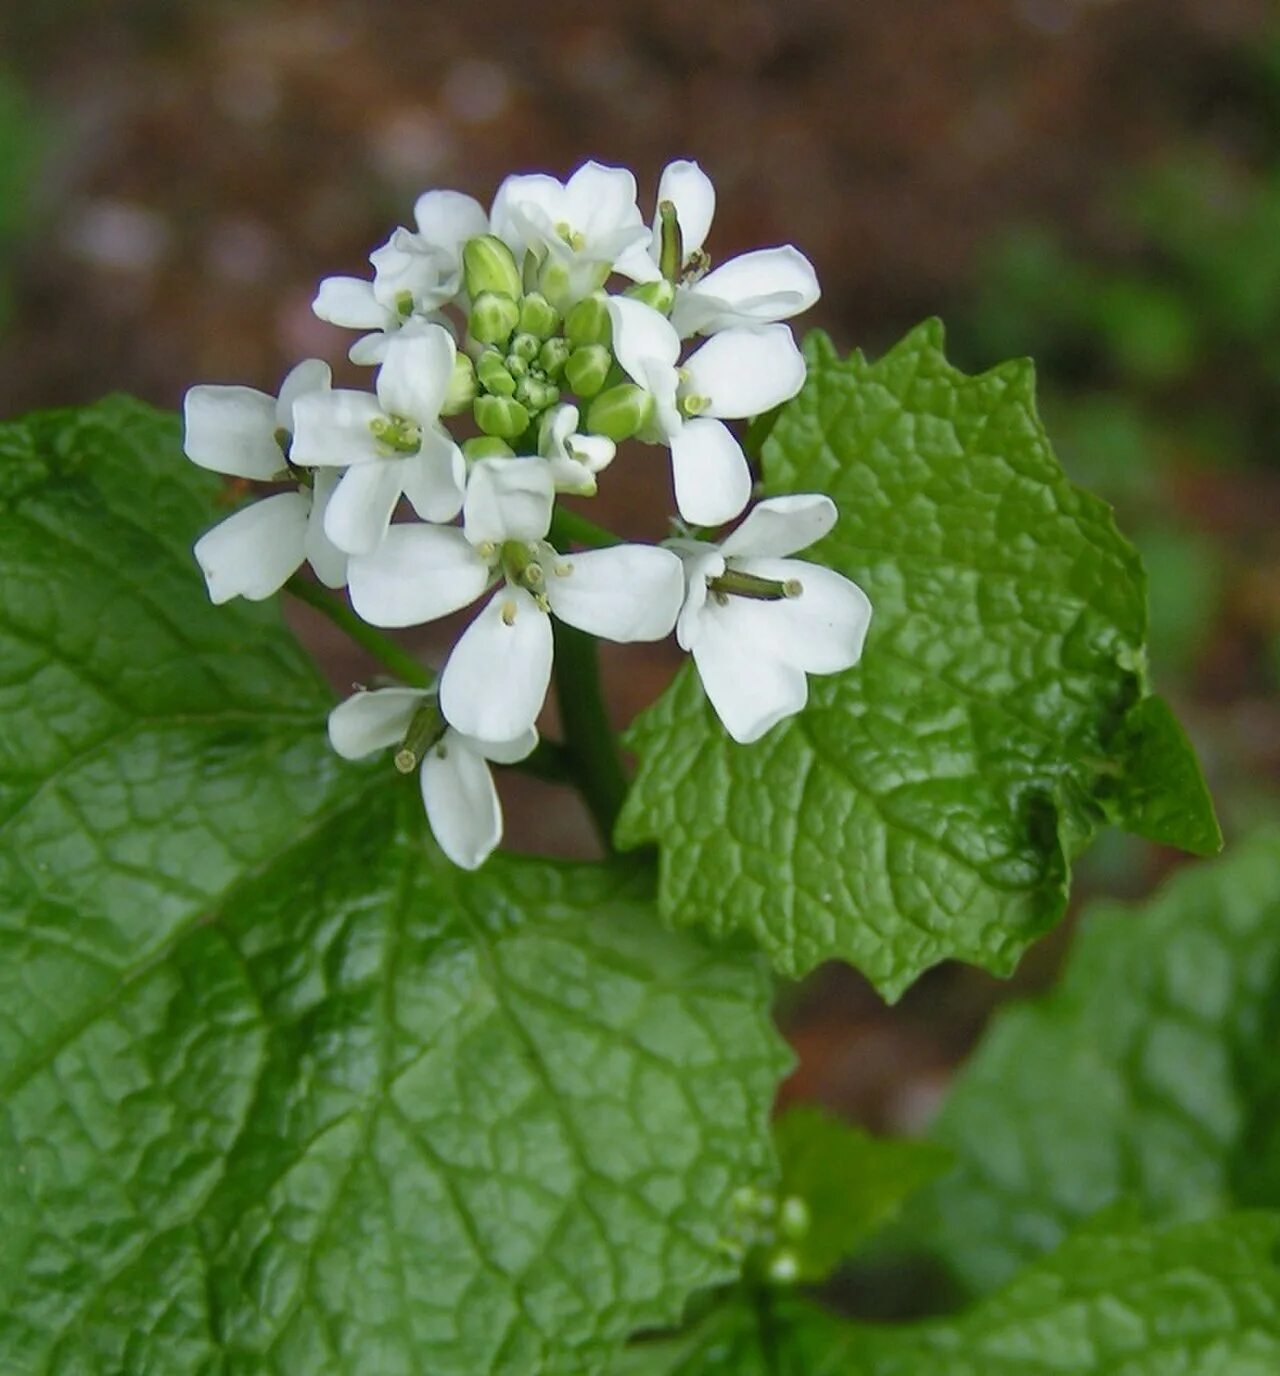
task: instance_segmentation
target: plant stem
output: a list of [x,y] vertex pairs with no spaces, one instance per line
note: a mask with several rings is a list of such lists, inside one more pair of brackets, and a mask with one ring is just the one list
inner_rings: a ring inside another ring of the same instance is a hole
[[613,828],[628,786],[608,718],[601,688],[597,655],[598,641],[593,637],[557,620],[553,622],[555,641],[554,671],[564,737],[564,749],[606,851],[613,852]]
[[591,548],[607,548],[624,543],[620,537],[559,504],[555,510],[549,536],[557,548],[573,543]]
[[295,575],[286,582],[286,589],[301,601],[318,611],[375,658],[387,669],[408,686],[421,688],[431,687],[435,681],[435,675],[393,640],[362,620],[342,601],[320,585]]

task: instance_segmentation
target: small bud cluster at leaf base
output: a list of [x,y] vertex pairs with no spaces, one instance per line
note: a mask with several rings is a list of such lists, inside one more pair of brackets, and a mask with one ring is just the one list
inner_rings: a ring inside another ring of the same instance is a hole
[[[761,501],[719,545],[708,536],[745,513],[754,485],[748,460],[729,423],[765,414],[801,390],[806,366],[786,320],[811,306],[820,294],[811,264],[792,246],[749,252],[714,268],[704,247],[715,210],[712,183],[694,162],[674,162],[663,171],[653,220],[644,222],[631,172],[588,162],[563,183],[547,175],[509,176],[489,210],[456,191],[428,191],[415,206],[416,229],[400,228],[370,256],[373,277],[323,280],[313,306],[321,319],[363,332],[349,351],[352,361],[376,369],[371,391],[334,389],[327,365],[312,359],[291,371],[276,399],[242,386],[194,386],[185,399],[185,452],[198,465],[240,478],[284,485],[206,533],[194,549],[214,601],[272,596],[305,561],[329,588],[347,587],[354,613],[375,627],[418,626],[488,597],[447,657],[434,686],[361,691],[333,712],[330,737],[338,753],[354,758],[390,748],[401,772],[419,772],[427,814],[442,849],[460,866],[479,866],[501,838],[502,818],[488,766],[528,756],[553,669],[552,619],[614,642],[658,640],[673,632],[693,657],[711,703],[735,741],[750,742],[805,705],[808,674],[837,672],[858,662],[871,610],[863,593],[840,574],[788,557],[829,532],[837,513],[827,497],[802,495]],[[669,449],[679,536],[653,545],[621,543],[603,533],[580,550],[556,528],[558,496],[592,497],[622,442],[632,439]],[[405,504],[415,520],[395,521]]]

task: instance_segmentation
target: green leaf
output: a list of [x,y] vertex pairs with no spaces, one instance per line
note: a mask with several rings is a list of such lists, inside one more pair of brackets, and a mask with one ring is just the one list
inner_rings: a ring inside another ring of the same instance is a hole
[[764,1310],[739,1300],[711,1314],[697,1330],[680,1338],[634,1347],[615,1368],[613,1376],[1000,1376],[1267,1376],[1280,1369],[1280,1272],[1274,1263],[1280,1228],[1277,1216],[1245,1214],[1155,1231],[1112,1225],[1089,1228],[959,1318],[892,1327],[845,1324],[808,1305],[774,1301]]
[[933,1135],[956,1154],[957,1166],[910,1209],[909,1237],[936,1250],[968,1286],[985,1290],[1058,1241],[1075,1222],[1125,1197],[1156,1219],[1208,1215],[1240,1202],[1280,1207],[1280,1102],[1274,1065],[1280,991],[1280,834],[1267,834],[1240,846],[1224,860],[1184,870],[1144,909],[1105,905],[1088,916],[1059,987],[1047,997],[1002,1011],[951,1092]]
[[1181,735],[1162,728],[1161,753],[1146,748],[1145,599],[1141,567],[1104,506],[1065,479],[1035,413],[1031,365],[1015,361],[976,378],[957,373],[944,358],[940,325],[930,322],[872,366],[858,354],[842,362],[822,336],[809,341],[809,382],[781,414],[763,451],[768,492],[826,491],[840,506],[840,523],[815,556],[860,583],[876,609],[862,664],[844,675],[811,679],[809,707],[751,747],[736,746],[713,718],[691,666],[633,726],[629,741],[641,764],[618,827],[621,845],[660,844],[660,906],[669,922],[751,932],[783,972],[796,975],[831,957],[848,959],[894,997],[925,968],[953,956],[1008,974],[1027,945],[1062,917],[1070,860],[1104,819],[1192,850],[1214,848],[1217,827],[1194,758]]
[[[781,1170],[778,1247],[795,1259],[797,1279],[808,1281],[823,1280],[875,1232],[897,1214],[903,1203],[945,1170],[951,1160],[948,1152],[933,1143],[878,1139],[812,1105],[796,1105],[774,1123],[774,1138]],[[788,1229],[788,1201],[798,1201],[803,1208],[797,1211],[807,1226]]]
[[768,988],[759,964],[662,931],[638,880],[625,870],[508,860],[462,876],[429,845],[414,781],[334,761],[322,733],[328,696],[271,609],[209,606],[189,553],[218,485],[180,458],[173,422],[125,401],[0,428],[0,454],[18,456],[0,503],[0,705],[6,725],[0,752],[0,1367],[9,1376],[63,1373],[434,1373],[598,1372],[632,1328],[675,1322],[690,1291],[735,1275],[735,1259],[721,1244],[736,1189],[774,1183],[766,1116],[785,1057],[767,1016]]

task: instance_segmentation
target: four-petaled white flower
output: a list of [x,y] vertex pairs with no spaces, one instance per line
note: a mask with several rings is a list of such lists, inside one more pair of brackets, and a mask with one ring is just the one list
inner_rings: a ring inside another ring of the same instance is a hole
[[685,591],[681,563],[671,551],[656,546],[622,545],[563,555],[547,541],[555,489],[549,465],[539,458],[483,459],[472,467],[462,528],[423,525],[394,526],[376,553],[352,563],[351,598],[358,613],[373,625],[404,626],[432,620],[469,604],[501,577],[502,585],[456,643],[440,677],[440,701],[446,720],[462,733],[483,740],[512,740],[533,725],[546,697],[553,660],[552,616],[592,635],[617,642],[658,641],[671,631]]
[[[681,236],[682,258],[670,319],[680,338],[711,334],[735,326],[759,325],[785,320],[812,307],[821,296],[816,274],[809,260],[792,245],[752,251],[738,256],[709,272],[703,249],[715,213],[715,187],[696,162],[680,160],[667,165],[659,182],[658,202],[673,205]],[[627,250],[617,262],[618,271],[638,282],[658,281],[661,277],[662,222],[660,212],[655,215],[650,241]]]
[[[296,491],[280,492],[250,504],[209,530],[197,541],[193,552],[204,575],[212,602],[220,604],[238,595],[257,602],[275,594],[304,561],[309,561],[323,583],[337,589],[346,583],[347,557],[327,537],[322,523],[334,483],[328,474],[317,473],[311,486],[302,479]],[[199,385],[188,390],[184,402],[184,450],[197,465],[236,478],[268,482],[290,479],[287,448],[294,429],[293,410],[296,401],[307,394],[327,394],[331,379],[330,368],[320,360],[307,360],[295,367],[284,380],[277,398],[244,386]]]
[[531,728],[513,740],[489,743],[465,736],[446,724],[440,714],[433,691],[410,688],[360,690],[331,712],[328,725],[330,741],[339,755],[356,760],[394,746],[398,748],[395,765],[405,774],[417,768],[427,819],[442,851],[452,862],[465,869],[474,870],[486,860],[501,839],[504,819],[489,767],[490,763],[511,764],[526,758],[537,745],[537,733]]
[[589,161],[575,171],[565,184],[546,174],[508,176],[498,189],[491,211],[492,232],[506,243],[520,264],[529,252],[546,260],[542,287],[561,310],[602,286],[617,260],[634,245],[647,241],[649,234],[638,209],[635,177],[630,171]]
[[415,204],[416,232],[402,227],[395,230],[387,242],[369,255],[374,271],[373,281],[345,276],[323,278],[312,308],[320,319],[343,327],[371,331],[352,345],[348,356],[360,365],[382,362],[389,338],[411,319],[433,317],[434,313],[458,299],[462,291],[462,249],[468,239],[488,233],[488,216],[475,198],[457,192],[442,190],[425,193]]
[[580,433],[578,429],[580,418],[578,407],[565,404],[555,407],[544,416],[540,432],[539,453],[550,463],[556,492],[592,497],[597,491],[596,475],[605,469],[616,455],[616,444],[605,436]]
[[610,299],[614,351],[621,368],[654,399],[654,414],[650,431],[640,437],[670,446],[676,505],[683,519],[695,525],[718,526],[742,513],[751,495],[752,479],[745,453],[723,421],[760,415],[794,396],[803,385],[807,367],[788,326],[780,324],[726,329],[706,341],[681,365],[681,340],[671,323],[655,309],[637,300],[618,296]]
[[439,416],[453,372],[456,349],[450,334],[435,324],[415,322],[391,338],[376,380],[376,397],[359,391],[336,390],[300,397],[294,412],[293,462],[309,466],[346,468],[325,513],[325,529],[333,543],[355,556],[370,553],[381,544],[402,494],[425,521],[451,520],[461,508],[465,483],[465,463],[460,449],[440,425]]
[[709,700],[730,735],[741,744],[756,741],[781,720],[802,710],[807,700],[807,674],[829,674],[848,669],[860,660],[872,610],[865,593],[849,579],[823,566],[787,557],[826,535],[836,523],[836,506],[826,496],[801,494],[763,500],[719,546],[686,539],[668,541],[684,562],[688,590],[676,627],[678,644],[692,655]]

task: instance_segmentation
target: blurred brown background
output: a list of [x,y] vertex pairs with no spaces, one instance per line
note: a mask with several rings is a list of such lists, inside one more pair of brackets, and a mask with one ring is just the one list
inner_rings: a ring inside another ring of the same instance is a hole
[[[272,390],[295,359],[318,353],[354,383],[345,333],[316,321],[308,306],[321,275],[365,272],[365,256],[433,185],[461,188],[486,201],[507,171],[543,168],[563,175],[588,156],[635,167],[648,206],[662,164],[693,155],[712,173],[720,198],[713,253],[793,240],[814,259],[826,294],[811,317],[846,346],[878,351],[925,314],[943,314],[965,367],[1030,350],[1043,362],[1047,412],[1069,466],[1116,503],[1152,567],[1157,671],[1196,734],[1231,830],[1270,806],[1280,768],[1280,471],[1273,454],[1280,387],[1280,67],[1271,6],[1260,0],[652,0],[648,3],[354,3],[350,0],[138,0],[134,3],[2,0],[0,17],[0,417],[125,390],[172,409],[193,381],[241,381]],[[804,1060],[794,1091],[823,1098],[883,1129],[918,1126],[1003,988],[973,971],[937,971],[890,1015],[851,972],[831,969],[786,996],[786,1019]],[[513,777],[506,793],[514,841],[571,855],[592,850],[584,814],[571,798]],[[600,519],[635,534],[657,534],[668,505],[664,466],[642,452],[601,487]],[[1081,891],[1144,893],[1171,858],[1106,837],[1083,871]],[[608,675],[620,722],[659,692],[675,660],[664,650],[611,652]],[[290,614],[341,686],[360,675],[362,661],[298,609]],[[1029,957],[1018,988],[1048,979],[1065,936]],[[412,640],[426,652],[442,644],[437,631]]]

